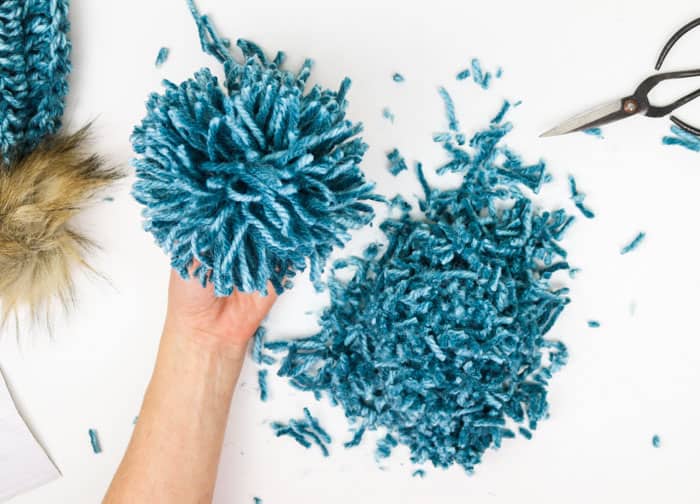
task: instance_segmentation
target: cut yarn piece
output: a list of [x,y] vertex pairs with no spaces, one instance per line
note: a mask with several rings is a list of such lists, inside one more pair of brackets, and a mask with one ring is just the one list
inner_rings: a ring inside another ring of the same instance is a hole
[[644,241],[646,237],[646,233],[642,232],[639,232],[634,239],[622,248],[620,252],[621,255],[625,255],[633,251],[638,248],[640,244]]
[[[480,60],[476,58],[473,58],[470,63],[470,67],[459,72],[456,77],[457,80],[461,81],[471,77],[475,84],[485,90],[489,89],[492,80],[492,76],[491,72],[485,71],[483,69]],[[495,74],[496,78],[501,78],[503,73],[503,68],[498,67]]]
[[587,135],[596,137],[600,139],[604,139],[603,133],[601,128],[597,127],[592,127],[594,128],[590,128],[583,130],[583,133]]
[[663,136],[662,143],[665,145],[677,145],[696,152],[700,152],[700,138],[690,133],[675,125],[671,126],[671,135]]
[[258,381],[260,396],[260,400],[264,402],[268,400],[268,394],[267,379],[268,371],[264,369],[258,370]]
[[311,414],[308,408],[303,408],[304,418],[300,419],[292,419],[288,423],[274,422],[270,425],[275,432],[276,437],[285,436],[291,437],[300,444],[308,449],[313,444],[317,445],[321,450],[324,457],[329,457],[329,452],[327,447],[332,441],[330,436],[315,417]]
[[397,148],[396,148],[387,154],[387,158],[389,162],[389,166],[388,168],[390,173],[395,176],[401,172],[407,170],[407,165],[403,157]]
[[471,69],[472,77],[475,83],[485,90],[489,88],[491,80],[491,73],[483,71],[480,61],[475,57],[471,62]]
[[586,195],[578,191],[577,184],[575,179],[573,175],[569,175],[568,179],[569,183],[570,193],[570,197],[571,199],[582,214],[582,215],[588,219],[592,219],[595,217],[595,213],[589,208],[584,203]]
[[88,432],[92,449],[94,454],[98,454],[102,452],[102,449],[96,429],[89,429]]
[[296,73],[282,69],[284,54],[280,52],[271,60],[253,43],[242,39],[236,43],[243,55],[243,62],[235,61],[228,50],[229,42],[219,37],[207,16],[199,14],[193,0],[187,1],[196,22],[203,50],[223,64],[226,77],[222,87],[216,77],[206,67],[179,85],[165,80],[163,93],[152,93],[147,102],[147,115],[132,134],[137,180],[133,188],[134,198],[143,205],[144,228],[153,234],[158,244],[170,255],[172,267],[184,278],[194,275],[204,285],[212,282],[217,296],[228,296],[234,291],[266,293],[269,282],[278,294],[290,285],[289,279],[309,267],[311,280],[320,289],[323,267],[334,246],[342,247],[350,238],[349,231],[367,225],[375,215],[369,201],[378,199],[359,166],[367,147],[358,136],[363,126],[345,118],[350,79],[344,79],[336,92],[316,86],[305,90],[313,62],[307,59]]
[[471,73],[469,69],[464,69],[457,74],[456,79],[459,80],[464,80],[470,77],[471,75]]
[[382,110],[382,116],[393,124],[395,120],[395,116],[392,111],[388,107],[384,107]]
[[170,52],[169,48],[165,47],[161,47],[158,52],[156,57],[155,66],[158,68],[162,66],[167,60],[169,56]]

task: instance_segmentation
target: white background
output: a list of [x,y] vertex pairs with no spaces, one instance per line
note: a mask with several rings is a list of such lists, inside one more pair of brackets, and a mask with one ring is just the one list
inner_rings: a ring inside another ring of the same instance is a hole
[[[210,12],[223,35],[253,39],[269,51],[285,49],[294,67],[306,56],[316,59],[313,81],[334,88],[346,74],[354,79],[349,116],[366,124],[365,140],[372,146],[363,165],[368,175],[388,196],[399,190],[410,196],[416,189],[409,173],[393,180],[386,172],[385,152],[397,145],[409,160],[419,159],[434,167],[444,156],[429,135],[447,128],[436,86],[444,83],[453,94],[466,132],[485,124],[506,97],[525,101],[510,117],[517,126],[507,142],[534,162],[544,156],[556,180],[543,193],[543,201],[572,207],[567,197],[566,174],[574,173],[598,218],[575,225],[565,244],[581,273],[575,281],[559,278],[571,286],[573,302],[550,334],[563,339],[571,350],[570,364],[553,379],[550,390],[551,418],[541,424],[532,440],[507,441],[501,450],[488,453],[472,478],[456,467],[446,471],[428,468],[425,480],[412,478],[406,450],[400,448],[381,469],[373,459],[371,437],[357,450],[344,450],[340,443],[349,438],[342,412],[273,380],[270,403],[259,403],[253,365],[245,368],[233,407],[215,498],[216,503],[250,503],[256,494],[267,504],[376,503],[480,503],[699,502],[700,347],[697,189],[700,183],[700,154],[660,145],[669,121],[637,118],[605,128],[605,140],[581,134],[542,140],[536,135],[581,109],[631,92],[640,80],[650,74],[659,48],[674,30],[700,13],[695,1],[642,2],[637,0],[443,2],[292,0],[200,0],[201,9]],[[141,227],[139,209],[129,194],[132,176],[110,193],[116,201],[100,203],[81,218],[81,225],[103,246],[90,260],[110,281],[80,276],[77,308],[67,320],[55,323],[52,337],[45,331],[24,332],[18,340],[6,333],[0,342],[0,363],[24,415],[65,477],[12,502],[16,504],[93,503],[100,501],[126,446],[154,360],[165,304],[168,261]],[[217,69],[215,60],[201,53],[193,24],[183,0],[72,0],[74,70],[67,118],[71,129],[96,118],[95,148],[114,164],[126,166],[131,155],[128,138],[133,126],[144,115],[144,99],[165,77],[178,82],[205,64]],[[286,439],[274,439],[267,421],[298,416],[308,404],[336,438],[329,460]],[[284,295],[272,315],[273,338],[312,331],[314,316],[303,314],[324,302],[300,281],[298,288]],[[487,92],[454,77],[476,55],[488,70],[503,66],[505,75]],[[672,53],[668,68],[697,68],[700,29]],[[649,236],[637,251],[622,258],[618,250],[641,229]],[[93,455],[87,429],[97,428],[105,452]],[[171,48],[170,60],[159,70],[153,60],[162,44]],[[385,105],[397,115],[393,126],[380,116]],[[700,106],[683,113],[700,123]],[[406,75],[403,85],[391,81],[394,70]],[[655,432],[663,439],[661,449],[650,446]],[[587,328],[587,319],[600,320],[601,329]]]

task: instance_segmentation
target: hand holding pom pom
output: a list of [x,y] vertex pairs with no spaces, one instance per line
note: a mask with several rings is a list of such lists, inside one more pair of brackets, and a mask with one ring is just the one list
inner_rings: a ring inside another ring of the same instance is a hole
[[183,279],[176,272],[171,271],[166,328],[187,335],[205,346],[222,350],[230,349],[237,353],[245,348],[248,341],[269,311],[278,296],[273,292],[264,297],[258,293],[243,293],[235,290],[229,297],[215,297],[212,283],[203,288],[196,279]]

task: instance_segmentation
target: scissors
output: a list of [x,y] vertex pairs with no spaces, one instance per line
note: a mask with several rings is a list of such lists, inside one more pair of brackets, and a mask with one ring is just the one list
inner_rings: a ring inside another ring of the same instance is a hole
[[[657,106],[650,104],[648,96],[652,89],[665,80],[674,79],[681,79],[700,76],[700,69],[692,70],[658,73],[649,77],[641,82],[633,94],[623,98],[614,100],[577,115],[540,135],[542,137],[547,137],[561,135],[573,132],[586,130],[640,114],[655,118],[665,116],[700,96],[700,89],[690,93],[665,106]],[[669,52],[679,39],[695,27],[700,26],[700,17],[685,25],[670,38],[660,53],[655,66],[655,70],[660,70]],[[700,136],[700,129],[689,124],[675,116],[671,116],[670,120],[683,130],[696,136]]]

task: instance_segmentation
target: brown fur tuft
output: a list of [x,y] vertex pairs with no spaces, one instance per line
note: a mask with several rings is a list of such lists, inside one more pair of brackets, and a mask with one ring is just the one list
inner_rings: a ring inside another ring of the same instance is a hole
[[0,300],[2,304],[0,323],[4,324],[9,314],[26,305],[35,319],[43,310],[48,311],[52,301],[57,300],[65,306],[72,304],[74,286],[71,273],[75,266],[88,266],[83,255],[92,242],[71,227],[71,220],[92,198],[98,191],[119,178],[121,174],[116,169],[105,169],[99,157],[85,151],[89,125],[71,135],[58,135],[47,139],[23,159],[10,166],[0,166]]

